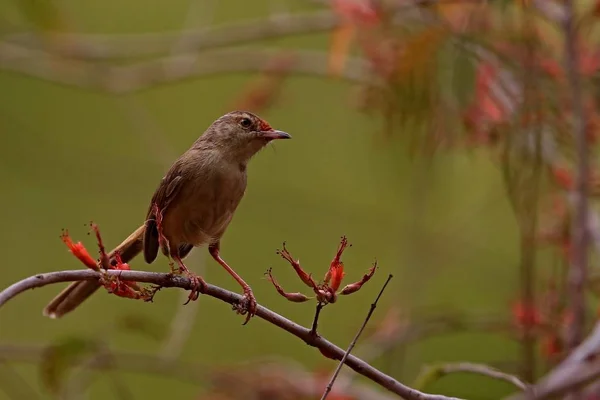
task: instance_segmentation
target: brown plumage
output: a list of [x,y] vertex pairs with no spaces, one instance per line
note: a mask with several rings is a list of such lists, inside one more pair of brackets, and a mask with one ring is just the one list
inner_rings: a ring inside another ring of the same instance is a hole
[[[217,119],[191,147],[174,162],[155,192],[150,203],[145,222],[108,255],[113,263],[115,254],[118,250],[124,262],[128,262],[143,251],[145,261],[150,264],[156,259],[159,249],[178,263],[181,271],[187,273],[200,285],[204,284],[202,278],[191,275],[182,261],[194,247],[207,245],[213,258],[229,272],[243,288],[245,301],[241,309],[249,314],[247,320],[254,314],[256,302],[249,286],[227,264],[219,255],[220,240],[230,222],[245,192],[247,180],[246,167],[250,159],[271,140],[290,138],[290,134],[272,129],[269,124],[251,112],[233,111]],[[44,315],[54,318],[58,318],[73,310],[100,287],[99,282],[85,281],[72,283],[50,302],[44,310]],[[193,290],[190,299],[194,299],[198,296]],[[161,232],[164,240],[159,240]]]

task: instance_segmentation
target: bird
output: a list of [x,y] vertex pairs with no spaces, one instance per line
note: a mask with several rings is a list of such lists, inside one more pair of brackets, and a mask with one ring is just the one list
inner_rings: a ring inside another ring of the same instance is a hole
[[[174,162],[160,182],[151,199],[144,223],[107,255],[112,266],[116,265],[118,256],[125,264],[142,252],[146,263],[151,264],[157,257],[159,250],[177,264],[180,272],[188,275],[197,289],[206,284],[202,278],[191,273],[183,261],[193,248],[207,246],[211,256],[219,264],[239,283],[244,293],[238,311],[243,314],[247,313],[246,324],[256,311],[256,300],[251,288],[220,256],[220,241],[245,193],[247,182],[247,166],[252,157],[273,140],[290,139],[291,135],[283,131],[273,129],[268,122],[250,111],[232,111],[216,119],[196,141]],[[71,284],[58,294],[43,310],[43,315],[52,318],[59,318],[74,310],[102,285],[97,281],[79,281]],[[192,289],[188,301],[197,299],[199,291]]]

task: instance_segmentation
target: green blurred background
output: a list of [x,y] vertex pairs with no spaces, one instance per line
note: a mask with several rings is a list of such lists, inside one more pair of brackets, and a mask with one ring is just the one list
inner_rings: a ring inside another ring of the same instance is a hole
[[[344,348],[350,342],[388,273],[395,276],[373,320],[374,325],[394,303],[412,320],[458,311],[471,315],[509,315],[509,305],[516,295],[518,240],[516,225],[503,191],[501,175],[486,153],[455,153],[437,156],[432,161],[410,157],[403,131],[388,139],[381,135],[382,121],[352,109],[353,85],[341,80],[290,76],[276,105],[260,114],[275,127],[291,133],[294,140],[277,143],[259,154],[250,164],[248,191],[222,242],[222,255],[251,284],[260,303],[303,325],[311,324],[315,304],[295,304],[284,301],[262,275],[269,266],[288,291],[305,290],[288,266],[275,252],[283,241],[308,270],[322,277],[342,235],[347,235],[353,245],[344,256],[348,281],[358,279],[376,257],[381,269],[363,290],[324,309],[320,325],[321,334]],[[3,262],[0,286],[5,286],[34,273],[81,267],[59,240],[60,228],[69,228],[72,236],[94,250],[94,242],[84,224],[92,220],[99,224],[108,246],[116,245],[141,223],[151,195],[172,160],[184,151],[213,120],[224,113],[253,74],[216,75],[153,88],[124,98],[80,90],[0,71],[0,171],[2,223],[0,234]],[[126,315],[142,315],[166,326],[182,303],[176,290],[162,290],[152,304],[127,300],[99,293],[61,321],[44,318],[40,310],[64,285],[54,285],[20,295],[0,310],[0,343],[47,345],[62,337],[108,334],[117,319]],[[211,367],[273,355],[289,357],[311,367],[334,368],[335,363],[292,336],[256,318],[242,328],[242,318],[214,299],[201,297],[197,320],[182,355],[184,359],[197,361]],[[58,2],[78,31],[94,33],[128,33],[176,30],[182,27],[188,7],[188,1],[144,0],[84,2],[67,0]],[[464,360],[497,363],[517,360],[517,345],[501,335],[464,333],[428,339],[410,346],[401,372],[391,356],[374,364],[409,384],[423,364],[439,361]],[[426,390],[475,399],[491,399],[512,392],[510,385],[460,375],[443,379]],[[193,398],[199,388],[164,378],[124,373],[136,398]],[[223,0],[216,5],[215,24],[269,15],[273,2]],[[113,350],[156,352],[161,344],[153,339],[117,331],[108,338]],[[239,292],[237,285],[208,255],[206,249],[198,249],[189,263],[204,261],[207,281]],[[327,49],[329,37],[321,34],[268,41],[270,47]],[[48,399],[40,383],[37,365],[19,364],[16,369]],[[15,0],[0,5],[2,18],[18,25],[24,23]],[[106,379],[95,380],[90,399],[111,398]],[[140,127],[131,115],[131,104],[147,109],[147,127]],[[132,268],[168,271],[165,258],[149,266],[135,259]],[[307,9],[301,0],[285,2],[291,12]]]

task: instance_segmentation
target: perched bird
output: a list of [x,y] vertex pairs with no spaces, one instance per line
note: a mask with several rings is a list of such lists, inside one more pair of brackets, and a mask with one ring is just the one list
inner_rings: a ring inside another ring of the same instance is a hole
[[[245,192],[247,181],[247,164],[253,156],[272,140],[292,138],[288,133],[274,129],[264,120],[252,113],[243,111],[233,111],[217,119],[170,168],[153,195],[147,214],[145,223],[136,230],[109,254],[110,262],[116,264],[115,254],[119,254],[124,262],[128,262],[143,251],[145,261],[150,264],[156,259],[159,248],[177,263],[181,272],[188,274],[198,286],[204,284],[203,280],[189,272],[183,261],[193,248],[207,244],[210,255],[243,287],[244,296],[241,311],[248,314],[246,321],[255,313],[256,301],[250,286],[220,257],[220,240],[230,222]],[[54,298],[43,311],[44,315],[53,318],[58,318],[73,310],[101,286],[97,281],[79,281],[71,284]],[[195,300],[198,295],[193,289],[189,298]]]

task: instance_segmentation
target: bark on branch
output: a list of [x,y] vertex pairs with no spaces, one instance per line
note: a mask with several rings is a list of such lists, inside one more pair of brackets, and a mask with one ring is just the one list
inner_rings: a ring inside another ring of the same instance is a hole
[[[54,283],[89,280],[99,280],[102,275],[97,272],[89,270],[71,270],[38,274],[17,282],[0,292],[0,307],[19,294],[28,290],[45,286]],[[408,400],[448,400],[456,398],[439,395],[427,394],[411,388],[378,370],[362,360],[352,355],[348,355],[344,362],[348,367],[394,393]],[[312,334],[310,329],[301,326],[258,304],[256,316],[288,332],[301,339],[307,344],[340,361],[345,354],[344,350],[320,336]],[[126,271],[108,270],[106,274],[118,277],[123,280],[150,283],[161,286],[191,290],[192,286],[190,280],[186,277],[169,274],[140,271]],[[208,285],[203,294],[210,296],[232,305],[238,304],[242,297],[237,294],[213,285]]]

